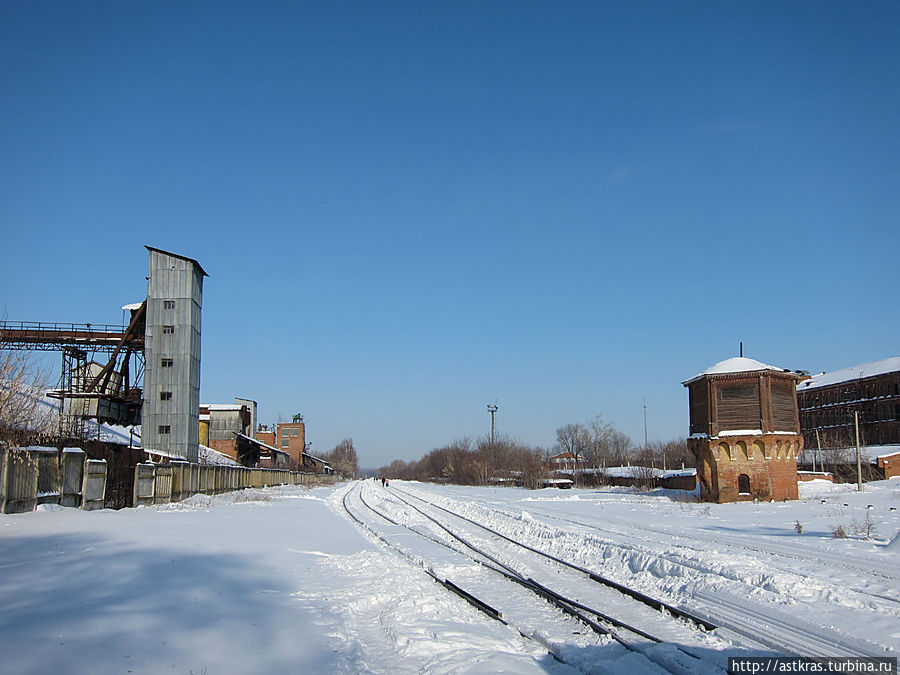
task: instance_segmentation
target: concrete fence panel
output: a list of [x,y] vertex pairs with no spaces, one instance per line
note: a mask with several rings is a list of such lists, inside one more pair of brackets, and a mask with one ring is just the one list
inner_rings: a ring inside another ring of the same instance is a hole
[[103,509],[106,492],[106,483],[108,466],[106,460],[91,459],[87,459],[84,464],[84,472],[82,492],[82,508],[85,510],[96,510]]
[[59,470],[60,476],[60,494],[59,501],[60,505],[70,507],[78,507],[82,506],[83,482],[86,455],[82,450],[75,448],[67,448],[61,453]]
[[[94,510],[104,508],[109,468],[106,460],[87,459],[83,450],[70,448],[60,451],[55,448],[32,448],[0,449],[0,513],[16,513],[34,510],[40,503],[58,503],[65,506]],[[134,467],[133,505],[142,506],[178,501],[200,492],[212,495],[251,487],[260,488],[264,486],[330,484],[336,481],[334,476],[293,472],[287,470],[189,464],[184,461],[161,465],[144,462]]]
[[37,504],[58,504],[60,499],[60,454],[58,450],[50,448],[41,448],[29,450],[37,463],[37,491],[36,498]]
[[167,503],[172,501],[173,473],[173,469],[172,465],[157,465],[155,469],[153,495],[153,504]]
[[152,505],[154,497],[155,475],[156,465],[148,463],[141,463],[136,465],[135,470],[134,493],[134,498],[133,502],[135,506],[148,505]]
[[37,504],[37,475],[38,465],[36,461],[27,450],[14,448],[7,451],[6,456],[2,509],[2,513],[18,513],[34,510]]
[[199,479],[198,492],[201,492],[205,494],[213,494],[214,490],[214,467],[210,466],[199,466]]

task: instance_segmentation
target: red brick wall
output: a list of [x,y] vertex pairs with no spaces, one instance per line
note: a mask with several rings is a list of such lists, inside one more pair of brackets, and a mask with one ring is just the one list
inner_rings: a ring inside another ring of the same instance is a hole
[[[698,479],[701,485],[701,500],[721,503],[752,500],[753,498],[783,500],[798,498],[796,458],[802,448],[802,438],[797,435],[768,434],[751,436],[733,436],[718,438],[690,438],[689,445],[698,461]],[[749,477],[749,493],[739,493],[739,478],[743,473]],[[753,444],[762,444],[762,449]]]
[[900,476],[900,453],[885,457],[877,459],[878,466],[883,470],[885,479]]
[[221,440],[211,439],[209,442],[211,448],[221,453],[226,455],[237,462],[237,455],[236,440]]
[[[294,422],[290,423],[281,423],[277,425],[275,442],[271,445],[287,453],[290,459],[290,469],[296,469],[300,468],[302,455],[305,448],[305,424],[302,422]],[[287,439],[288,443],[286,446],[283,442],[283,439]],[[286,432],[290,429],[290,434]]]

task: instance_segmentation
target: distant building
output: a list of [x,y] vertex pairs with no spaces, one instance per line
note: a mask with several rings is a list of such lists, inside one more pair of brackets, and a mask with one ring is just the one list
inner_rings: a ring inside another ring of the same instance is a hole
[[302,415],[298,413],[293,418],[291,423],[279,423],[276,425],[274,446],[289,455],[291,468],[295,469],[300,469],[303,464],[303,455],[305,451],[305,426]]
[[249,436],[251,425],[251,413],[246,405],[237,403],[233,404],[204,404],[200,406],[200,437],[203,444],[227,456],[233,460],[240,462],[241,458],[238,449],[237,439],[239,435]]
[[884,450],[883,453],[874,458],[875,463],[882,472],[884,479],[890,479],[896,477],[900,477],[900,446],[882,446]]
[[550,458],[550,467],[552,471],[574,472],[576,468],[583,469],[585,460],[582,458],[576,458],[574,454],[569,451],[565,451]]
[[876,447],[900,443],[900,356],[863,364],[828,373],[815,375],[798,385],[797,393],[801,426],[806,447],[820,449],[838,449],[856,446],[854,413],[858,414],[861,446],[869,446],[870,451],[878,452]]
[[683,383],[688,388],[690,405],[690,430],[689,447],[696,459],[702,499],[721,503],[755,499],[798,499],[797,457],[803,446],[797,406],[796,383],[804,377],[745,357],[737,357],[719,363]]
[[256,437],[258,410],[258,405],[256,401],[249,399],[240,397],[236,397],[234,400],[235,404],[243,405],[247,407],[250,417],[250,425],[248,434],[252,439]]
[[269,429],[267,425],[257,425],[257,428],[255,436],[258,440],[270,446],[275,446],[276,441],[275,430],[273,429]]

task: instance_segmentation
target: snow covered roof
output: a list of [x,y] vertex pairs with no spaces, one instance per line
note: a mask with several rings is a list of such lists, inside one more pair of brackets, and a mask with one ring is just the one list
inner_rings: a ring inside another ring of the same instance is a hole
[[204,445],[200,443],[199,448],[199,456],[200,464],[226,466],[242,466],[226,455]]
[[797,386],[799,390],[811,389],[857,379],[875,376],[900,370],[900,357],[894,357],[886,359],[858,365],[831,372],[824,372],[814,376]]
[[747,357],[735,357],[717,363],[704,371],[683,382],[684,385],[709,375],[754,372],[769,370],[780,372],[786,372],[784,369],[769,365]]
[[279,453],[283,455],[289,456],[289,454],[280,449],[276,448],[261,441],[257,439],[238,432],[233,432],[236,436],[244,439],[256,445],[266,449],[272,452]]
[[204,408],[210,411],[239,411],[246,406],[239,404],[202,404],[198,407]]
[[138,303],[134,303],[126,304],[120,308],[124,311],[135,311],[139,309],[143,304],[143,302],[139,302]]

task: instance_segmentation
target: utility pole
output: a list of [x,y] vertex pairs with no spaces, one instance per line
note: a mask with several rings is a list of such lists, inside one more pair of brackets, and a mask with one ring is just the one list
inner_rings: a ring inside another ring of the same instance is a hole
[[858,491],[862,491],[861,464],[861,455],[859,435],[858,410],[854,410],[855,435],[856,445],[857,480]]
[[644,428],[645,442],[644,447],[645,451],[649,449],[648,437],[647,420],[647,409],[646,400],[644,397],[643,402],[644,424]]
[[490,438],[493,445],[495,438],[495,414],[499,409],[495,401],[495,404],[488,404],[487,408],[490,413],[491,417],[491,435]]
[[[817,425],[816,430],[816,449],[813,455],[813,471],[816,472],[816,459],[818,458],[821,447],[819,429]],[[824,472],[824,468],[820,458],[819,465],[819,470]]]

